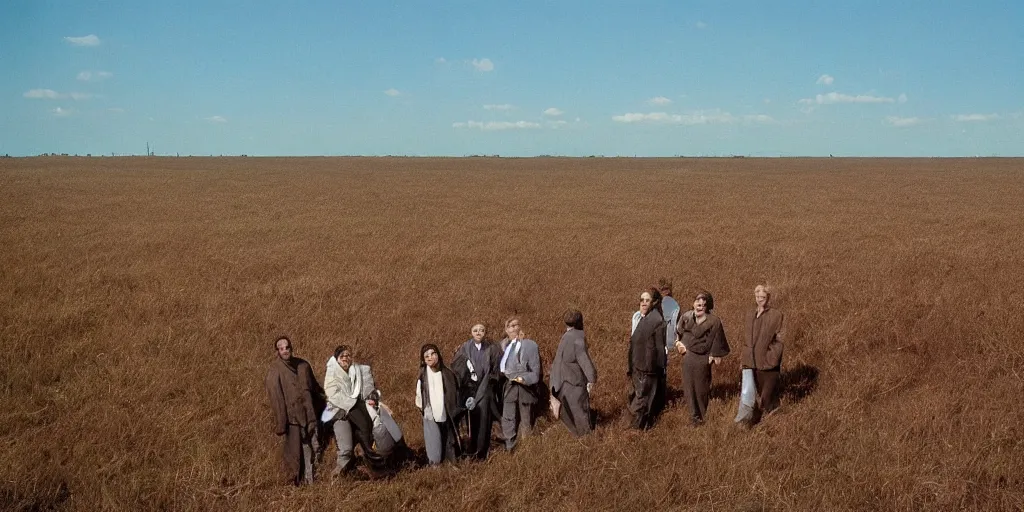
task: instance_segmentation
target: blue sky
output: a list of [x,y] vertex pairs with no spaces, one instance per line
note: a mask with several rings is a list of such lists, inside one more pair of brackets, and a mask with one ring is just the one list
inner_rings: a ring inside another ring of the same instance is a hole
[[0,10],[0,154],[30,155],[44,152],[142,154],[148,141],[156,154],[343,155],[701,155],[1024,156],[1024,1],[927,1],[765,2],[760,0],[684,2],[567,1],[330,1],[286,2],[205,0],[172,2],[6,0]]

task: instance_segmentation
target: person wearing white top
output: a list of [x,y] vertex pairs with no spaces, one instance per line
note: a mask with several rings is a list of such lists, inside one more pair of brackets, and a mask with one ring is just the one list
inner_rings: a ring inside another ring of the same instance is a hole
[[380,402],[380,392],[376,388],[370,367],[354,363],[351,348],[343,344],[335,349],[335,354],[326,364],[325,389],[328,404],[321,417],[323,424],[331,423],[337,446],[337,463],[333,472],[335,476],[349,469],[352,461],[354,445],[358,441],[372,472],[384,466],[385,459],[402,435],[395,425],[396,434],[375,429],[375,423],[384,421],[383,415],[390,416]]
[[435,344],[426,344],[421,347],[420,374],[416,387],[416,406],[422,411],[423,419],[425,447],[430,464],[436,465],[445,460],[454,461],[459,455],[460,444],[455,419],[461,415],[462,408],[457,402],[457,382],[454,373],[444,365],[440,351]]

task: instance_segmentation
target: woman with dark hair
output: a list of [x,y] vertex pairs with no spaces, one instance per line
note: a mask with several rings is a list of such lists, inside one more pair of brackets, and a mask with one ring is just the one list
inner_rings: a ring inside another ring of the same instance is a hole
[[352,349],[345,344],[337,347],[326,365],[325,387],[327,394],[328,404],[320,420],[330,425],[334,433],[337,447],[337,463],[333,475],[338,475],[348,470],[352,462],[354,445],[359,443],[371,470],[381,469],[386,459],[402,439],[401,430],[390,414],[390,410],[380,401],[382,393],[376,386],[371,366],[354,362]]
[[444,460],[454,461],[458,454],[459,441],[455,420],[462,411],[457,399],[457,381],[453,372],[444,365],[440,351],[435,344],[426,344],[421,347],[420,373],[416,389],[416,406],[423,412],[424,440],[429,463],[433,465],[439,464]]
[[597,373],[588,351],[583,328],[583,315],[578,309],[569,309],[564,315],[565,333],[560,340],[550,374],[551,399],[556,416],[560,417],[572,434],[576,436],[586,435],[592,431],[590,403],[590,395],[597,378]]
[[665,369],[666,355],[665,325],[661,308],[661,294],[657,288],[651,287],[640,294],[640,317],[637,321],[630,339],[627,376],[632,380],[633,389],[629,396],[629,410],[634,416],[632,427],[639,429],[649,429],[653,424],[654,417],[661,406],[656,402]]
[[677,327],[677,337],[675,343],[678,352],[683,355],[683,384],[684,392],[691,414],[691,419],[694,425],[701,425],[705,418],[709,401],[712,378],[711,364],[721,364],[721,358],[729,354],[730,350],[721,320],[711,312],[714,308],[714,298],[708,291],[701,291],[695,295],[692,310],[680,315]]

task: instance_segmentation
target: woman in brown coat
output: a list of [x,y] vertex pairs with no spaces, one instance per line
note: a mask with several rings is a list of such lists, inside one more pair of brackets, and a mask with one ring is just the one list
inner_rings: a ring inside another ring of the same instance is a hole
[[778,388],[783,351],[781,335],[784,314],[770,306],[771,290],[767,285],[758,285],[754,291],[756,307],[747,312],[745,326],[745,342],[741,358],[743,369],[753,369],[758,399],[762,412],[769,413],[779,407]]
[[710,394],[712,378],[711,364],[720,364],[722,358],[729,354],[730,350],[721,320],[713,314],[714,300],[709,292],[703,291],[695,295],[692,310],[680,315],[677,326],[677,337],[675,345],[679,353],[684,354],[683,363],[683,384],[684,392],[691,414],[691,418],[694,425],[702,424],[706,415]]

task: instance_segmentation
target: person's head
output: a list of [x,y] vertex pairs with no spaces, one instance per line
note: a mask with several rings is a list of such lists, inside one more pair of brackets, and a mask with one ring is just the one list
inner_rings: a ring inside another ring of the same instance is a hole
[[351,348],[346,345],[339,345],[334,352],[334,357],[344,371],[348,371],[353,361],[353,354]]
[[694,296],[693,309],[697,315],[703,315],[710,312],[714,309],[714,300],[712,294],[707,291],[700,291]]
[[421,366],[426,366],[436,371],[440,369],[443,365],[441,353],[439,349],[435,344],[428,343],[421,346]]
[[767,285],[760,284],[755,287],[754,292],[755,302],[759,308],[763,308],[768,306],[771,297],[772,289]]
[[645,316],[652,310],[656,310],[661,311],[661,307],[662,297],[660,291],[655,287],[650,287],[642,292],[640,295],[640,313]]
[[504,325],[505,333],[508,339],[517,339],[522,335],[520,318],[517,316],[512,316],[505,320]]
[[563,318],[566,325],[568,327],[581,330],[583,329],[583,317],[582,313],[578,310],[574,308],[569,308],[565,313]]
[[284,361],[290,361],[292,354],[292,344],[290,339],[286,336],[282,335],[277,337],[275,341],[275,348],[277,356]]
[[477,323],[472,326],[471,331],[471,335],[473,340],[477,343],[482,342],[486,336],[487,332],[486,324],[481,323]]
[[660,292],[663,297],[672,297],[672,280],[668,278],[663,277],[659,279],[658,288]]

